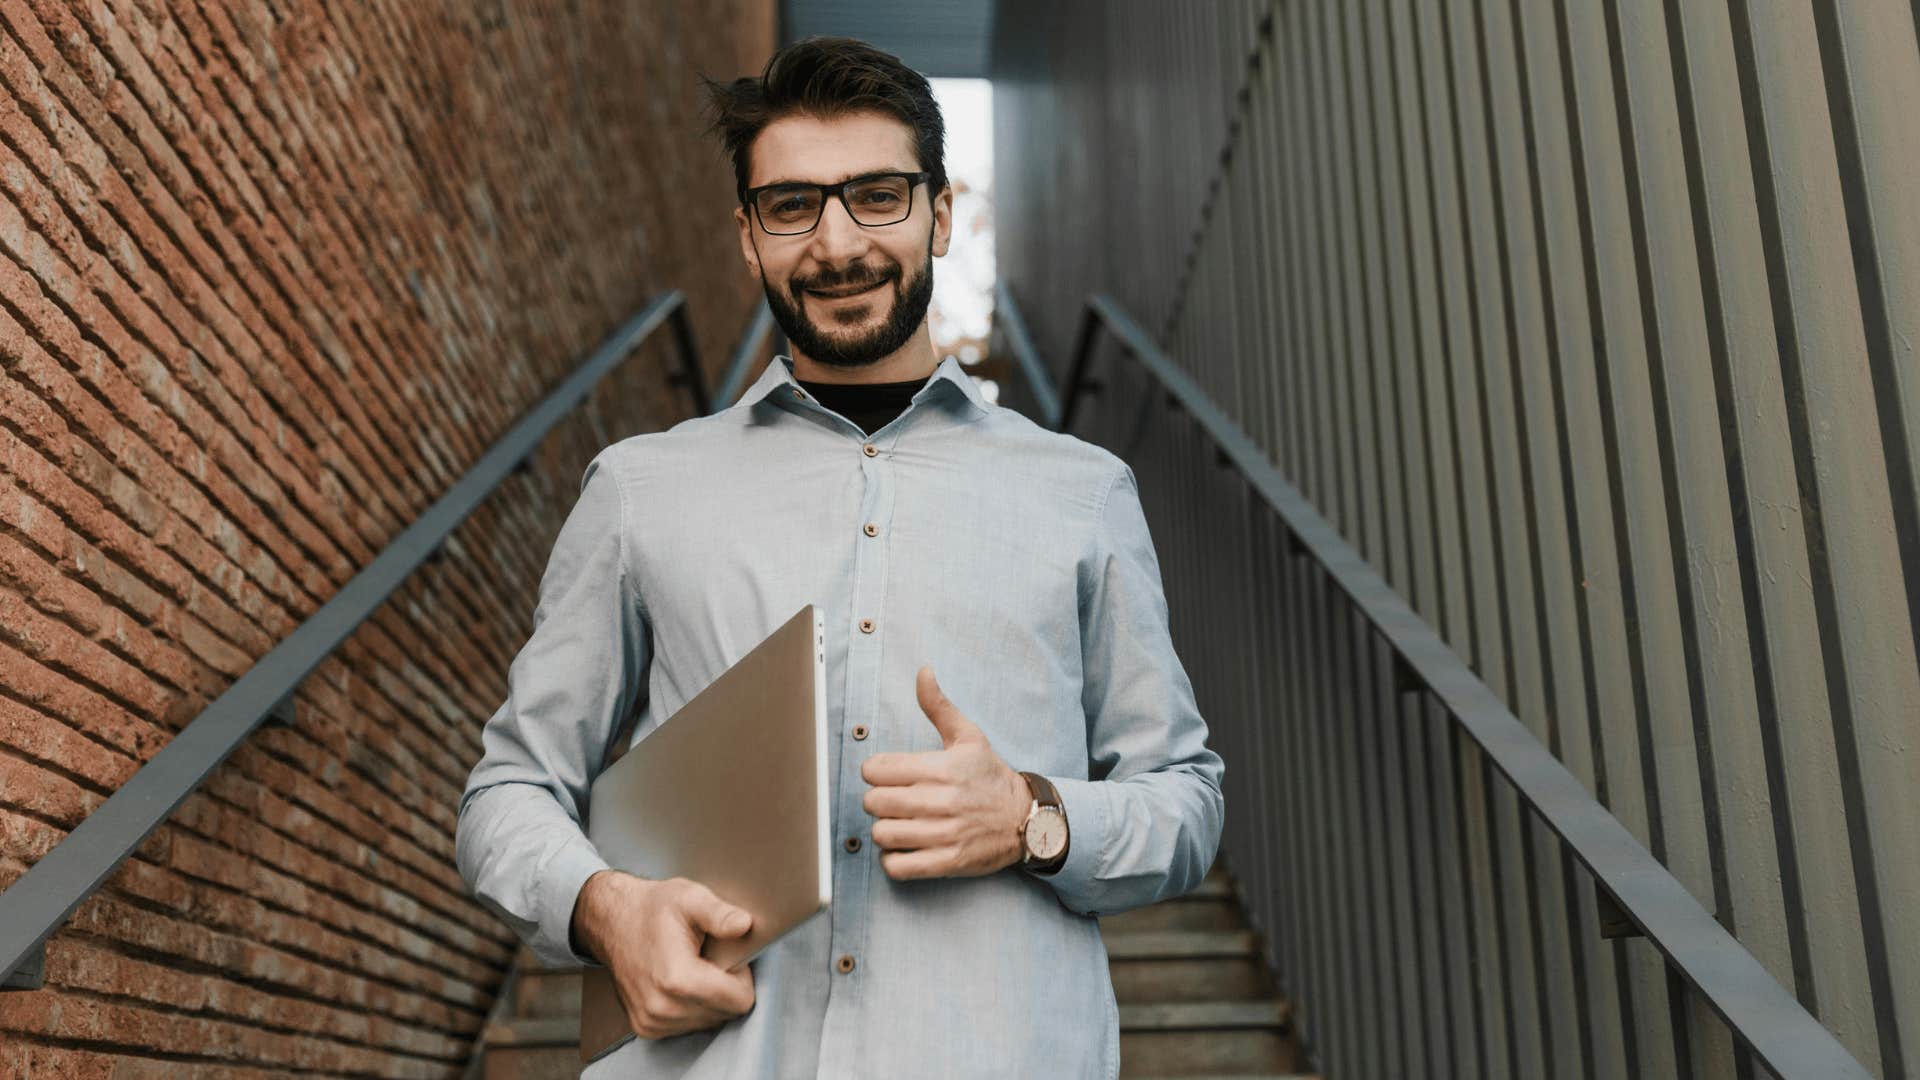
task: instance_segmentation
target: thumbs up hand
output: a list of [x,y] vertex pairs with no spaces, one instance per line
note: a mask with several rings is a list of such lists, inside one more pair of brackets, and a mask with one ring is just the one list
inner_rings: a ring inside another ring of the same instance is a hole
[[942,739],[942,750],[916,753],[878,753],[863,763],[861,775],[871,785],[862,805],[873,818],[871,841],[882,850],[881,863],[887,875],[897,880],[990,874],[1020,860],[1022,853],[1019,831],[1032,800],[1026,781],[996,754],[982,731],[940,690],[931,666],[922,666],[916,674],[917,701]]

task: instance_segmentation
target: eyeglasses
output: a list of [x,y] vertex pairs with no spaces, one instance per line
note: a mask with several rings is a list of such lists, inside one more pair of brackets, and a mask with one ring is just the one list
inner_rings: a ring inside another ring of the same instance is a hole
[[876,227],[900,223],[912,214],[912,189],[932,176],[927,172],[907,173],[878,173],[851,178],[837,184],[781,183],[748,189],[742,193],[743,204],[751,207],[763,230],[772,235],[802,235],[816,228],[829,195],[838,197],[854,221],[864,226]]

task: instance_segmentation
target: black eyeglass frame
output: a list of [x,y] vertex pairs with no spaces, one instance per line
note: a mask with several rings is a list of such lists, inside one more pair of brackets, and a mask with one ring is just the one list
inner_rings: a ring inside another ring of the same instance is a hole
[[[788,237],[807,235],[817,228],[829,198],[838,198],[850,219],[864,228],[883,228],[898,224],[911,216],[913,205],[913,190],[934,176],[928,171],[914,172],[886,171],[851,177],[836,184],[816,184],[797,182],[780,182],[746,189],[741,192],[742,205],[767,235]],[[779,188],[810,189],[821,191],[820,210],[813,223],[807,229],[796,232],[776,232],[766,226],[758,207],[756,198],[759,193]],[[845,190],[850,186],[890,177],[900,177],[908,180],[908,187],[906,211],[899,219],[882,224],[869,225],[859,220],[846,200]]]

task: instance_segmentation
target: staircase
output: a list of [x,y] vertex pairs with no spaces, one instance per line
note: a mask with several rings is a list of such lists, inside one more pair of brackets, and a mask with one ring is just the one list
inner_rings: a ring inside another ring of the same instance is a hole
[[[1101,920],[1120,1014],[1122,1077],[1228,1076],[1246,1080],[1281,1080],[1293,1076],[1298,1053],[1289,1003],[1277,995],[1224,867],[1217,864],[1200,886],[1185,896]],[[580,978],[578,968],[543,968],[524,947],[483,1032],[481,1049],[468,1068],[467,1080],[543,1080],[578,1077]]]

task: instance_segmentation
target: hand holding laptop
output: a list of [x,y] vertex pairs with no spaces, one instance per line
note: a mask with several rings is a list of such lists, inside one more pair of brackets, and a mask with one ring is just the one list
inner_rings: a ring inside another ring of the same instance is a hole
[[684,878],[650,880],[613,869],[592,874],[581,890],[572,919],[581,945],[610,969],[634,1032],[642,1038],[654,1039],[711,1027],[749,1012],[755,1001],[751,966],[744,964],[732,971],[701,956],[704,937],[742,938],[753,922],[748,911],[719,899],[708,887]]

